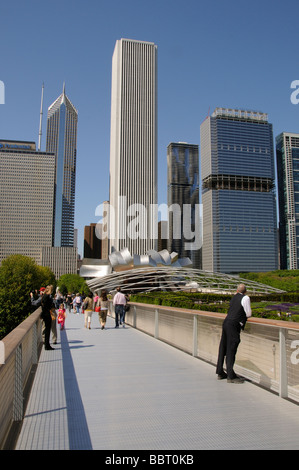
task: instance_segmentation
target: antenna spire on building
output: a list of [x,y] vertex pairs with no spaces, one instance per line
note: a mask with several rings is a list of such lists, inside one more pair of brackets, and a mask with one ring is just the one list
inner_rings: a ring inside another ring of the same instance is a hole
[[44,88],[44,84],[43,82],[42,87],[41,101],[40,116],[39,133],[38,147],[38,151],[42,150],[41,149],[41,143],[42,129],[42,125],[43,107],[43,100]]

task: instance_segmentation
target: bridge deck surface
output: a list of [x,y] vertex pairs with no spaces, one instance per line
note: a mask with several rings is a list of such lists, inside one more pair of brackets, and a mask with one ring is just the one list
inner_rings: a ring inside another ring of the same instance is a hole
[[143,450],[286,449],[299,449],[299,407],[249,382],[239,385],[217,380],[214,367],[130,327],[115,329],[113,319],[108,317],[106,331],[101,330],[97,316],[93,313],[91,330],[85,329],[83,315],[67,314],[65,330],[60,332],[58,326],[58,343],[53,351],[42,350],[23,424],[16,446],[17,450],[64,450],[68,449]]

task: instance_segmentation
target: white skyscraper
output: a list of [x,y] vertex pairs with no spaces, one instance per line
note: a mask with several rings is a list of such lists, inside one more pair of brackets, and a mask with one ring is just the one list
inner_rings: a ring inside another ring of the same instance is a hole
[[110,252],[127,247],[132,254],[144,255],[148,250],[157,248],[157,221],[154,208],[157,204],[157,46],[153,43],[124,39],[116,41],[112,62],[111,122],[110,161]]

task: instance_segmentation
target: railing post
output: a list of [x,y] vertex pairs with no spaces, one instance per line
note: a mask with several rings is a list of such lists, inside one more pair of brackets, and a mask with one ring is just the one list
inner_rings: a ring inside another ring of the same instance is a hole
[[198,340],[198,332],[197,334],[198,326],[198,316],[196,315],[194,315],[193,320],[193,349],[192,354],[195,358],[197,356]]
[[36,322],[33,326],[32,339],[32,364],[37,364],[38,360],[38,347],[37,328],[37,324]]
[[15,355],[15,373],[13,406],[13,421],[21,421],[23,418],[23,388],[22,365],[22,346],[21,344],[16,348]]
[[287,373],[286,347],[286,332],[285,328],[280,328],[279,331],[279,337],[280,359],[279,381],[279,396],[285,399],[288,395]]
[[132,325],[135,329],[136,327],[136,319],[137,315],[136,310],[136,306],[134,306],[133,311],[133,325]]
[[155,336],[154,336],[157,340],[159,337],[159,313],[158,309],[155,309]]

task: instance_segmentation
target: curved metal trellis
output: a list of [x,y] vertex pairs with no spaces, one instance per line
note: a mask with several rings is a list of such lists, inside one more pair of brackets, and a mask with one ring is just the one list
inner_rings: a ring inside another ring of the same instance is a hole
[[209,292],[226,294],[227,293],[233,293],[239,283],[244,282],[248,293],[259,294],[282,293],[283,291],[269,286],[235,276],[219,273],[208,272],[192,268],[188,268],[168,266],[160,266],[151,268],[147,267],[130,269],[126,271],[114,272],[108,275],[87,281],[88,285],[92,291],[98,292],[104,289],[112,291],[120,286],[123,292],[147,292],[160,290],[177,291],[181,290],[186,291]]

